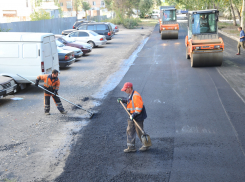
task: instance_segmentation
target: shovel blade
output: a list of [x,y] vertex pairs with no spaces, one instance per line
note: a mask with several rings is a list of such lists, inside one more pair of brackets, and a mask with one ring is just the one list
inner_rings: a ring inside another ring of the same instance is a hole
[[145,134],[141,136],[141,138],[142,142],[145,147],[149,147],[152,146],[151,140],[149,135]]

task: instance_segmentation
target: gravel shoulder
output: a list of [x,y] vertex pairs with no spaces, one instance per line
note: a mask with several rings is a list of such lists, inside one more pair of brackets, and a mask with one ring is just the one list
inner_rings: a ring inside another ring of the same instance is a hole
[[[25,89],[12,96],[9,96],[0,100],[0,131],[1,135],[0,146],[0,181],[6,179],[26,182],[29,181],[38,181],[42,179],[52,180],[62,173],[65,161],[71,149],[76,142],[77,133],[83,129],[89,122],[89,119],[84,119],[87,115],[81,110],[76,109],[71,105],[63,101],[62,102],[65,108],[68,112],[67,116],[60,115],[51,98],[51,115],[45,117],[43,107],[43,91],[34,86],[30,86]],[[97,112],[95,107],[101,103],[102,97],[93,97],[104,91],[103,88],[109,81],[110,76],[119,70],[123,63],[134,51],[144,39],[150,35],[154,27],[144,27],[144,29],[125,29],[120,26],[120,32],[115,35],[112,41],[108,41],[108,45],[93,49],[90,54],[81,58],[68,68],[62,70],[59,76],[61,83],[59,94],[63,97],[75,103],[83,106],[83,108]],[[23,100],[15,101],[10,99],[18,97]]]

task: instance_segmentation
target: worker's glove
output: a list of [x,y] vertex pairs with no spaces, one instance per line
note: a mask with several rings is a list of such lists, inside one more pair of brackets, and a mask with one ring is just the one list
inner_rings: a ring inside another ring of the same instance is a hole
[[54,95],[57,96],[58,94],[58,90],[55,89],[54,91]]
[[122,103],[127,103],[127,99],[123,99],[119,98],[118,97],[117,101],[119,104],[121,100]]
[[130,120],[132,120],[139,114],[136,113],[132,113],[134,114],[130,115]]
[[39,82],[39,81],[40,80],[36,79],[35,87],[36,85],[38,88]]

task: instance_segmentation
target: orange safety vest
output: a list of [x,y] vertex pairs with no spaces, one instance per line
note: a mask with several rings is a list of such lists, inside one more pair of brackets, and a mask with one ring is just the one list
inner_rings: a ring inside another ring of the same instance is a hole
[[143,102],[142,98],[138,92],[137,91],[133,91],[127,103],[127,109],[131,114],[135,112],[135,113],[140,114],[143,108]]
[[59,78],[51,79],[52,77],[52,75],[51,75],[45,74],[47,75],[41,75],[36,78],[39,80],[43,80],[44,82],[44,88],[45,86],[48,90],[52,91],[53,90],[59,90],[60,82]]

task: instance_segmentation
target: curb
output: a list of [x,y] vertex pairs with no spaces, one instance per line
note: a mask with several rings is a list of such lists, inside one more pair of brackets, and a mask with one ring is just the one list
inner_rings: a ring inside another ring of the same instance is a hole
[[230,35],[227,33],[221,30],[218,30],[218,33],[220,33],[236,41],[240,41],[238,40],[240,39],[234,36]]

